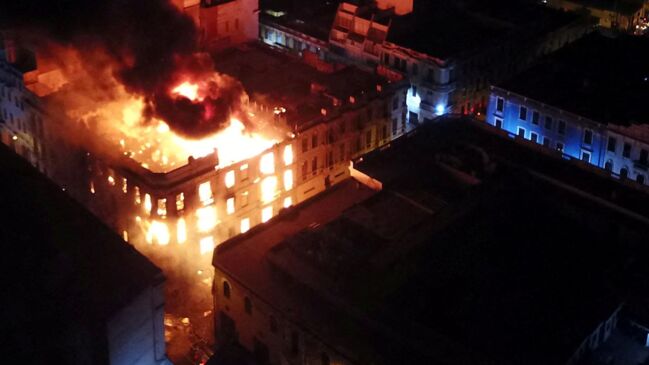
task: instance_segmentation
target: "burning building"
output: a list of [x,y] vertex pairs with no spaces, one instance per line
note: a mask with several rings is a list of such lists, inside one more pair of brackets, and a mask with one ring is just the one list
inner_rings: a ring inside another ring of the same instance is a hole
[[[269,49],[262,45],[251,44],[218,56],[216,68],[240,80],[250,97],[244,100],[245,115],[231,118],[227,127],[200,139],[185,138],[172,130],[163,122],[148,125],[129,138],[126,127],[122,136],[114,136],[122,155],[119,160],[105,160],[101,155],[91,159],[92,178],[88,188],[94,196],[95,211],[104,216],[125,238],[154,245],[188,245],[187,250],[209,256],[216,245],[271,219],[283,209],[306,200],[350,176],[349,164],[352,159],[387,144],[395,137],[406,131],[405,117],[405,83],[394,83],[350,67],[321,72],[295,58]],[[175,91],[192,96],[194,88],[191,84],[181,84]],[[128,109],[123,109],[123,115],[128,118]]]

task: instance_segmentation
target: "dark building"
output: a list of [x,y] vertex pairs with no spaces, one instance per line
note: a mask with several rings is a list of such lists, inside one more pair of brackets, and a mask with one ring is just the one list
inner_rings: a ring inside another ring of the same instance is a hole
[[649,229],[649,198],[630,186],[622,186],[597,170],[575,169],[572,162],[550,153],[541,153],[477,121],[454,119],[422,127],[392,143],[389,148],[368,154],[356,163],[352,175],[373,180],[380,192],[350,181],[312,200],[287,210],[273,220],[218,247],[213,257],[216,333],[221,344],[237,341],[264,362],[296,364],[430,363],[449,364],[571,364],[583,361],[611,338],[621,321],[623,303],[637,300],[640,287],[635,280],[646,274],[642,264],[648,253],[643,243]]
[[557,11],[531,2],[510,0],[452,2],[433,0],[400,0],[329,2],[311,6],[312,2],[276,0],[261,2],[262,14],[260,18],[260,38],[263,42],[305,57],[313,57],[358,65],[393,79],[407,78],[412,85],[407,102],[409,122],[415,124],[446,113],[483,113],[486,109],[489,84],[503,80],[524,69],[541,56],[550,53],[575,40],[591,30],[593,22],[590,17]]
[[487,119],[488,123],[546,148],[559,151],[567,158],[577,159],[606,170],[613,176],[622,180],[634,180],[641,185],[646,185],[649,177],[649,114],[643,103],[649,96],[649,72],[644,61],[649,55],[649,42],[648,38],[625,35],[613,36],[597,33],[593,33],[544,59],[532,68],[507,82],[492,87]]
[[164,277],[161,271],[131,246],[123,241],[109,229],[30,165],[5,147],[0,145],[0,185],[3,193],[0,234],[3,249],[0,267],[3,287],[0,301],[3,309],[0,318],[2,333],[0,337],[2,362],[69,364],[167,364],[163,324],[164,304]]

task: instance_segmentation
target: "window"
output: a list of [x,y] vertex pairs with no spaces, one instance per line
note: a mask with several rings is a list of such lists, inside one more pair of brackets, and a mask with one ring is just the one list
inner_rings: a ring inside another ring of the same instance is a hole
[[587,129],[583,131],[585,132],[584,133],[583,140],[584,144],[588,144],[588,145],[592,144],[593,138],[593,133],[591,130]]
[[524,138],[525,138],[525,129],[521,127],[518,127],[517,134],[519,137]]
[[241,194],[240,199],[240,206],[243,207],[244,207],[248,205],[248,199],[249,195],[248,191],[245,191]]
[[608,160],[605,164],[605,170],[610,171],[612,171],[614,166],[612,160]]
[[252,312],[253,308],[252,303],[249,297],[246,296],[244,299],[244,308],[246,313],[250,315],[252,315]]
[[316,175],[318,167],[318,165],[317,156],[312,159],[312,171],[313,175]]
[[552,130],[553,126],[553,121],[552,117],[548,116],[546,116],[544,125],[547,130]]
[[315,133],[312,135],[312,139],[311,148],[316,148],[318,144],[318,137],[317,133]]
[[496,109],[497,112],[503,112],[504,110],[504,99],[499,97],[497,100]]
[[292,331],[291,336],[291,352],[295,355],[297,355],[299,352],[299,337],[297,332],[296,331]]
[[527,108],[522,106],[521,105],[519,112],[519,119],[523,120],[527,120]]
[[539,123],[540,116],[538,112],[539,111],[533,111],[532,116],[532,122],[534,125],[538,125]]
[[235,211],[235,198],[233,197],[231,197],[226,200],[226,210],[227,214],[233,214]]
[[249,218],[245,218],[241,220],[240,225],[240,230],[242,234],[246,232],[250,229],[250,222]]
[[643,149],[641,149],[640,153],[639,162],[642,164],[647,165],[649,156],[649,152],[647,150]]
[[278,326],[276,318],[272,315],[270,317],[269,323],[270,321],[270,331],[273,333],[277,333],[278,329]]
[[223,284],[223,296],[226,298],[230,298],[231,294],[231,289],[229,284],[226,280]]
[[607,150],[611,152],[615,152],[616,150],[616,138],[612,137],[609,137],[607,146]]
[[308,151],[308,140],[309,139],[305,138],[303,139],[302,140],[302,153],[304,153]]
[[564,144],[560,142],[558,142],[557,141],[556,146],[557,151],[563,152],[564,150]]
[[501,129],[499,128],[503,128],[502,127],[503,120],[499,118],[495,118],[495,127]]
[[232,171],[228,171],[225,175],[225,184],[226,188],[230,188],[234,186],[235,182],[235,174],[234,170],[230,170]]
[[538,134],[533,132],[531,132],[530,135],[530,140],[533,142],[538,143]]
[[416,76],[417,74],[418,76],[418,66],[417,64],[413,64],[412,67],[412,74]]
[[370,148],[372,144],[372,131],[370,130],[369,129],[366,133],[366,148]]
[[590,164],[591,154],[589,151],[582,151],[581,156],[581,160],[585,162],[589,162]]
[[240,177],[242,181],[245,181],[248,177],[248,164],[242,164],[240,168]]
[[557,132],[561,135],[565,135],[566,131],[566,125],[565,121],[561,120],[559,120],[558,124],[558,128]]
[[620,176],[622,179],[626,179],[628,176],[628,169],[626,167],[622,167],[624,168],[621,168],[620,172]]
[[392,109],[394,110],[398,109],[399,105],[399,97],[398,95],[393,98]]
[[330,360],[329,356],[325,353],[323,352],[321,356],[321,365],[330,365]]
[[639,184],[644,184],[645,180],[645,176],[641,174],[638,174],[636,179]]
[[302,179],[305,180],[307,179],[308,171],[308,165],[306,161],[302,163]]
[[630,158],[631,152],[631,145],[628,143],[624,143],[623,150],[623,157],[628,158]]
[[549,138],[547,137],[543,137],[543,145],[544,147],[548,147],[549,148],[551,144],[551,142]]

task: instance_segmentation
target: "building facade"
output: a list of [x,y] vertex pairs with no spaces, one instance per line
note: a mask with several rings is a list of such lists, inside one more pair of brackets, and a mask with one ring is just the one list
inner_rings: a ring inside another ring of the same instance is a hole
[[546,3],[552,7],[566,11],[587,13],[597,19],[599,26],[606,28],[615,29],[631,33],[636,31],[636,26],[641,24],[642,20],[646,13],[647,2],[642,0],[638,1],[631,0],[610,2],[606,1],[565,0],[550,0]]

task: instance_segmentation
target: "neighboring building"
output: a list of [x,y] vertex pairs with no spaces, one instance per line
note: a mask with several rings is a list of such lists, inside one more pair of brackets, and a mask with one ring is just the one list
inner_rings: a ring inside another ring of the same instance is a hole
[[598,23],[601,27],[610,28],[632,33],[636,31],[636,25],[640,25],[643,20],[648,2],[644,0],[548,0],[546,3],[550,6],[562,10],[588,14],[598,19]]
[[329,72],[321,72],[288,55],[276,52],[263,45],[251,44],[242,49],[223,53],[216,60],[217,69],[240,80],[251,97],[249,105],[256,114],[269,116],[268,122],[285,130],[274,146],[254,157],[231,164],[219,164],[218,151],[204,158],[192,159],[185,165],[170,171],[152,171],[141,166],[140,162],[127,158],[118,164],[99,159],[92,166],[94,178],[89,184],[94,196],[93,210],[132,241],[166,244],[188,242],[203,253],[211,253],[214,246],[276,216],[282,209],[307,200],[348,177],[350,160],[387,144],[410,129],[405,122],[404,102],[407,84],[390,82],[380,77],[349,67]]
[[[645,186],[649,177],[649,114],[643,106],[649,95],[649,76],[643,60],[649,56],[649,42],[646,38],[623,35],[610,37],[594,33],[549,57],[535,67],[507,82],[493,87],[487,117],[488,123],[549,148],[559,150],[568,158],[579,159],[609,171],[616,177],[632,179]],[[633,54],[633,57],[619,57],[624,54]]]
[[213,255],[214,275],[215,336],[223,347],[235,341],[255,355],[261,364],[390,364],[394,363],[469,364],[576,364],[607,340],[618,325],[622,305],[644,269],[646,250],[635,247],[649,232],[649,197],[630,186],[620,185],[598,171],[575,169],[559,156],[532,152],[525,144],[479,122],[449,119],[418,128],[413,134],[392,142],[389,148],[366,155],[354,166],[357,173],[381,181],[381,192],[350,180],[314,199],[289,209],[273,220],[219,246]]
[[[33,59],[29,55],[25,56],[25,50],[13,50],[11,45],[3,47],[0,41],[0,143],[6,145],[62,187],[68,188],[70,193],[78,200],[83,201],[85,192],[86,170],[82,151],[64,139],[64,124],[54,110],[46,107],[46,103],[34,90],[46,90],[35,86],[42,83],[36,82],[39,71],[30,66]],[[8,61],[11,59],[21,61],[14,63]],[[24,55],[16,58],[15,53]]]
[[[408,78],[412,85],[408,98],[409,122],[415,124],[446,113],[462,113],[466,114],[485,113],[489,84],[503,80],[524,69],[540,56],[551,52],[580,37],[591,29],[591,18],[556,11],[535,4],[508,0],[490,1],[487,7],[483,1],[464,1],[457,4],[440,1],[409,0],[405,1],[381,1],[374,5],[356,5],[342,1],[332,17],[333,2],[318,6],[319,11],[311,13],[306,10],[310,5],[288,7],[277,1],[263,3],[259,37],[262,41],[304,56],[317,51],[319,58],[354,64],[393,79]],[[325,24],[329,24],[328,37],[322,37]]]
[[259,26],[258,19],[258,0],[174,0],[174,3],[193,19],[198,29],[200,46],[212,51],[221,50],[239,44],[251,41],[257,38]]
[[74,364],[167,364],[163,323],[165,279],[161,271],[55,185],[4,146],[0,146],[0,184],[3,191],[0,236],[3,247],[0,269],[3,285],[1,298],[3,309],[0,315],[3,330],[0,339],[3,345],[0,355],[7,362]]

